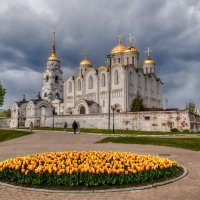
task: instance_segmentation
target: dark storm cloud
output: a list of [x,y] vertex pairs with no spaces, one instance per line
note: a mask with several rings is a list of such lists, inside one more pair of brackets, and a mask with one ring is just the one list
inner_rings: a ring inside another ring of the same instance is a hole
[[[83,57],[82,50],[87,49],[89,58],[94,66],[105,65],[105,58],[112,48],[117,42],[117,35],[120,30],[124,36],[123,43],[128,44],[127,38],[130,32],[134,35],[134,44],[140,52],[141,60],[145,58],[144,50],[149,46],[153,49],[152,57],[156,60],[157,66],[156,70],[164,83],[165,92],[164,97],[169,99],[169,106],[178,107],[184,107],[186,101],[193,99],[199,106],[200,96],[198,93],[200,68],[199,66],[200,56],[200,3],[196,0],[151,0],[147,1],[141,0],[73,0],[36,0],[32,1],[18,0],[9,1],[5,0],[1,0],[0,17],[0,22],[1,26],[0,33],[0,79],[8,89],[6,105],[15,100],[21,98],[22,94],[26,93],[30,98],[35,96],[40,89],[42,84],[42,73],[45,68],[46,61],[50,53],[52,32],[52,27],[56,25],[56,44],[57,54],[61,61],[63,71],[65,76],[78,70],[79,63]],[[29,77],[35,77],[34,84],[29,84]],[[12,88],[17,86],[17,90]]]

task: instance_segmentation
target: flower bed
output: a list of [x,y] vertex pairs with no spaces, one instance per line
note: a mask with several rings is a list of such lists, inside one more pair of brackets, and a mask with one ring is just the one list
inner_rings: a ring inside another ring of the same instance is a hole
[[175,162],[165,158],[161,158],[156,156],[144,155],[122,152],[50,152],[48,153],[44,153],[10,159],[0,162],[0,180],[10,180],[21,184],[40,185],[38,184],[57,185],[78,186],[80,185],[89,186],[110,185],[119,184],[140,183],[170,177],[175,175],[181,171],[181,167]]

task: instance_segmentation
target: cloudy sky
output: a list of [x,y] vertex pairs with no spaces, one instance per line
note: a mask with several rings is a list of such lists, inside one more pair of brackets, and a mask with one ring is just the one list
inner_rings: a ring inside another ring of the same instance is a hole
[[127,37],[131,33],[134,37],[133,45],[140,51],[141,57],[141,62],[145,57],[145,48],[150,47],[153,49],[152,56],[156,62],[156,71],[164,83],[164,105],[166,97],[168,100],[168,107],[177,107],[181,108],[185,107],[185,103],[192,100],[200,107],[200,8],[200,0],[108,0],[18,0],[0,0],[1,5],[0,10],[0,80],[7,91],[4,108],[8,107],[16,100],[21,100],[24,93],[28,99],[34,98],[41,89],[42,85],[42,73],[44,72],[47,58],[50,54],[52,33],[52,27],[56,26],[56,45],[57,55],[60,59],[64,77],[69,75],[77,71],[80,62],[83,57],[82,53],[84,49],[87,49],[89,58],[94,66],[104,65],[106,56],[117,43],[117,36],[119,31],[124,35],[123,44],[128,45]]

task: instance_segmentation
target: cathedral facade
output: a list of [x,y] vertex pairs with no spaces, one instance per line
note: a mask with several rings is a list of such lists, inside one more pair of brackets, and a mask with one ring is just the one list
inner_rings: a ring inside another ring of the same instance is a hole
[[155,61],[150,56],[150,49],[148,48],[148,54],[147,59],[145,59],[142,66],[140,64],[140,55],[137,49],[132,44],[130,35],[129,40],[129,44],[127,47],[123,45],[119,37],[119,43],[111,50],[111,54],[107,56],[108,62],[108,66],[100,66],[97,68],[93,67],[93,66],[89,59],[85,57],[80,63],[78,73],[65,79],[64,84],[64,114],[83,114],[104,113],[108,113],[112,106],[116,112],[130,112],[132,100],[136,97],[139,93],[143,99],[145,108],[162,108],[162,83],[155,73]]
[[60,66],[60,61],[56,55],[55,40],[55,30],[53,34],[51,55],[48,59],[45,71],[43,77],[43,83],[41,91],[36,99],[18,101],[14,103],[11,108],[11,117],[10,126],[13,127],[19,126],[20,123],[29,126],[30,122],[33,122],[35,126],[44,126],[46,118],[56,114],[62,116],[67,115],[102,114],[108,113],[112,110],[118,113],[125,113],[131,111],[131,104],[133,100],[138,94],[143,98],[144,106],[147,108],[162,108],[162,83],[155,73],[155,61],[150,56],[151,51],[148,47],[147,56],[142,65],[140,59],[140,54],[136,47],[133,46],[132,41],[132,37],[130,34],[128,46],[123,45],[121,36],[119,36],[117,45],[113,47],[109,55],[107,55],[107,65],[105,66],[94,67],[86,55],[80,63],[78,72],[72,76],[66,77],[63,82],[63,73]]

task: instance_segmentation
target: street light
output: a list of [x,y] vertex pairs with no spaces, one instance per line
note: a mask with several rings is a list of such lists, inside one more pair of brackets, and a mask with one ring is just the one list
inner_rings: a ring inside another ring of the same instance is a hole
[[110,112],[111,98],[111,54],[108,54],[107,57],[107,65],[109,68],[109,81],[108,96],[108,128],[110,131],[110,117],[111,113]]
[[111,108],[113,112],[113,134],[114,132],[114,111],[116,110],[115,106],[111,106]]

